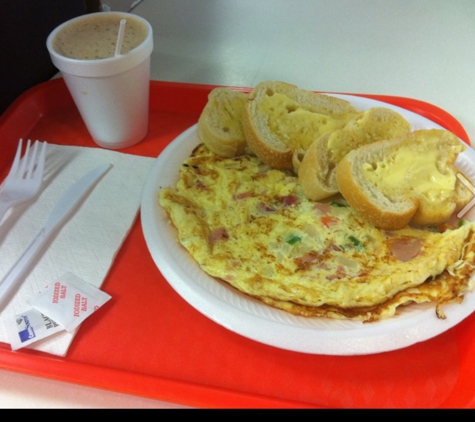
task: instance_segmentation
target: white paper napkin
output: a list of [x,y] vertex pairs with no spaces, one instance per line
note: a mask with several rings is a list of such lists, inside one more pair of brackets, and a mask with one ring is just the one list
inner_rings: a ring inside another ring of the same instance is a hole
[[[71,272],[93,286],[100,288],[113,262],[137,215],[140,204],[142,189],[154,159],[97,148],[70,147],[48,144],[45,177],[40,196],[33,202],[17,206],[0,223],[0,280],[22,253],[44,224],[47,216],[63,193],[77,180],[89,171],[101,164],[110,163],[112,167],[99,182],[82,205],[65,224],[33,268],[12,300],[0,313],[0,342],[9,342],[4,325],[4,320],[30,308],[27,301],[66,272]],[[75,334],[62,332],[29,347],[62,357],[66,354]]]

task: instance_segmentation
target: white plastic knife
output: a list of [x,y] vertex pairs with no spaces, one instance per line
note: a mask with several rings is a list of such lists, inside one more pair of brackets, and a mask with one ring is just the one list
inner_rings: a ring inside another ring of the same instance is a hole
[[21,281],[26,272],[45,244],[55,232],[65,221],[70,216],[81,201],[89,192],[93,186],[105,173],[111,166],[111,164],[104,164],[92,170],[76,182],[69,188],[65,192],[47,217],[45,224],[28,247],[4,277],[0,283],[0,311],[8,302],[12,292],[16,285]]

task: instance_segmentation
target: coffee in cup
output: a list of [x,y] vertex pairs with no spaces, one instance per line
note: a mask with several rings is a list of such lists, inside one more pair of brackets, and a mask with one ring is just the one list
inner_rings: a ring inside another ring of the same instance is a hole
[[[121,14],[114,13],[110,14],[98,13],[100,14],[92,14],[86,19],[80,19],[72,22],[68,25],[64,26],[55,36],[52,41],[52,45],[55,51],[62,55],[73,59],[84,60],[93,60],[109,58],[114,56],[120,23],[123,18]],[[144,22],[130,15],[126,20],[126,30],[122,42],[120,54],[125,54],[134,49],[144,41],[148,33],[148,27]]]

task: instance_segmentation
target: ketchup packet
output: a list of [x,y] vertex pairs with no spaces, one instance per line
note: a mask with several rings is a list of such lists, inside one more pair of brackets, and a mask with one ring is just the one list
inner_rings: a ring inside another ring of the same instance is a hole
[[50,286],[38,295],[28,301],[33,308],[54,320],[63,327],[66,331],[70,332],[77,328],[85,319],[98,309],[112,297],[108,294],[85,282],[81,279],[73,274],[68,272],[58,279]]

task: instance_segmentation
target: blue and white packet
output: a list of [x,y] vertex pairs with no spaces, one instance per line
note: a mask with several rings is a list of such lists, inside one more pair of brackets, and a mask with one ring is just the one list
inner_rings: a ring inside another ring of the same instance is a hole
[[62,326],[40,312],[34,309],[30,309],[15,316],[11,319],[5,322],[5,327],[12,350],[17,350],[59,332],[65,330]]

